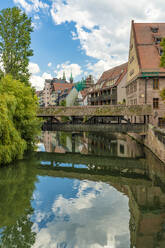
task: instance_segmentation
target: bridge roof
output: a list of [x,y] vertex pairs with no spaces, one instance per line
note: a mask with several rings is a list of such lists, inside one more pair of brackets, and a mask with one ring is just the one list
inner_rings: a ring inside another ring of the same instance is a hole
[[41,117],[48,117],[75,116],[81,116],[79,117],[88,116],[137,116],[152,115],[152,106],[150,105],[129,105],[131,106],[111,105],[103,105],[97,106],[79,106],[65,107],[61,106],[49,107],[46,108],[42,107],[38,110],[38,116]]

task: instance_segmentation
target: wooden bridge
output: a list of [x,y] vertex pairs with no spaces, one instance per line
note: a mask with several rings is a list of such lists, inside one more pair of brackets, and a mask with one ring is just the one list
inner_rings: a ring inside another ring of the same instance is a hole
[[[117,105],[99,105],[97,106],[75,106],[69,107],[57,106],[53,107],[41,108],[38,111],[38,117],[43,117],[47,122],[43,126],[43,130],[49,130],[72,131],[73,126],[67,124],[74,124],[74,130],[83,131],[101,131],[103,130],[111,132],[126,132],[145,133],[147,128],[145,124],[149,123],[149,118],[152,114],[152,105],[133,105],[129,106]],[[143,121],[144,122],[138,123],[131,123],[132,116],[141,116]],[[105,124],[111,124],[109,125],[103,125]]]
[[122,117],[123,116],[151,116],[152,114],[152,106],[150,105],[132,105],[128,106],[118,105],[99,105],[97,106],[79,106],[65,107],[61,106],[49,107],[41,107],[38,111],[38,117],[70,117],[74,116],[81,117],[104,116]]

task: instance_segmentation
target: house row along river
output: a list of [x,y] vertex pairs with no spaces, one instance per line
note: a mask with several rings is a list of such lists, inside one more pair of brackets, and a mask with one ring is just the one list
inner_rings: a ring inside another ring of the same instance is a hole
[[142,248],[153,248],[157,247],[161,248],[165,247],[165,168],[163,163],[159,160],[147,149],[128,136],[120,133],[71,132],[43,131],[38,141],[36,152],[25,154],[24,159],[17,162],[11,166],[0,168],[0,247],[6,248],[10,248],[14,247],[19,248],[29,247],[38,248],[127,248],[131,247]]

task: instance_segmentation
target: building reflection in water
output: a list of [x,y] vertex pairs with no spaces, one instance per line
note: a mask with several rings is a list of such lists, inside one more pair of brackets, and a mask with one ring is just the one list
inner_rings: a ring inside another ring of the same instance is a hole
[[60,132],[54,132],[46,131],[42,133],[40,141],[44,146],[44,151],[49,152],[64,153],[69,152],[85,154],[89,154],[104,155],[131,158],[144,157],[143,147],[133,140],[128,136],[123,134],[108,134],[103,133],[98,135],[98,133],[84,133],[76,132],[72,133]]
[[[107,165],[103,162],[100,166],[95,164],[92,162],[88,164],[88,170],[90,174],[93,169],[93,175],[96,181],[98,174],[103,175],[103,170],[106,175],[112,175],[109,179],[109,183],[120,192],[128,196],[129,200],[130,222],[129,220],[130,236],[130,247],[143,248],[164,248],[165,246],[165,167],[153,154],[126,135],[119,134],[107,135],[103,134],[99,135],[96,133],[69,133],[67,134],[55,132],[44,132],[41,142],[44,142],[45,150],[48,152],[68,152],[85,154],[90,155],[90,154],[104,156],[130,158],[135,158],[134,163],[134,168],[130,167],[118,168],[117,165],[113,168]],[[102,180],[100,176],[98,180]],[[64,172],[65,174],[65,168],[63,168]],[[92,180],[91,175],[90,176],[90,180]],[[139,160],[140,162],[140,168],[139,165]],[[75,176],[75,171],[74,172],[74,178]]]

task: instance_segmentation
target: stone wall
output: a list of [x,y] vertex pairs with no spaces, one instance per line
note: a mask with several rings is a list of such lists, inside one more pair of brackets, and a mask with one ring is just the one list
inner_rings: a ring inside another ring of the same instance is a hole
[[148,125],[148,131],[146,136],[144,140],[144,145],[148,147],[159,159],[165,163],[165,130],[160,129],[153,126],[152,125]]

